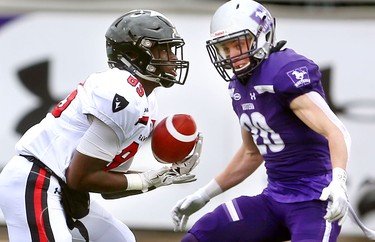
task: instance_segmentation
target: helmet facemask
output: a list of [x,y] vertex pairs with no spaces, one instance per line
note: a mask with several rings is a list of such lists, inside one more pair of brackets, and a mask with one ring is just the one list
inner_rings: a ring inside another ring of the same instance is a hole
[[183,85],[185,83],[188,71],[189,63],[183,60],[183,49],[184,41],[181,39],[171,39],[169,40],[155,40],[154,49],[150,51],[151,53],[151,58],[149,63],[146,68],[146,72],[153,77],[159,79],[160,84],[165,87],[171,87],[174,83]]
[[[207,41],[206,47],[208,51],[211,61],[219,73],[225,81],[230,81],[233,74],[240,80],[247,79],[252,73],[255,68],[260,64],[263,59],[267,58],[271,45],[267,44],[260,46],[258,40],[261,33],[261,24],[258,31],[256,37],[253,33],[246,29]],[[242,46],[239,50],[239,54],[233,56],[229,56],[224,49],[224,46],[230,42],[235,42],[237,46]],[[236,64],[244,59],[248,59],[248,64],[244,66],[240,67]],[[265,36],[266,40],[266,43],[268,43],[267,39],[271,36]]]
[[[254,54],[254,49],[256,49],[256,43],[254,40],[254,36],[247,29],[242,31],[236,32],[207,42],[207,49],[212,62],[219,73],[226,81],[230,81],[233,74],[240,78],[254,68],[254,65],[258,62],[257,59],[253,58]],[[228,48],[230,48],[230,46],[235,47],[238,51],[238,55],[230,55]],[[240,65],[240,62],[244,63],[244,59],[246,64]]]

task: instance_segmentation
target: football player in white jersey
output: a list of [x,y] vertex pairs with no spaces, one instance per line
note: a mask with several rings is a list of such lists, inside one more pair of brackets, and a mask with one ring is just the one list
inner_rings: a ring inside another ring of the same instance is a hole
[[[135,155],[146,139],[150,137],[156,119],[157,105],[153,90],[158,87],[170,87],[176,84],[184,84],[187,76],[189,64],[182,56],[184,41],[179,35],[171,21],[161,14],[151,10],[133,10],[116,19],[106,32],[107,52],[110,70],[99,73],[94,73],[66,98],[62,101],[39,123],[30,128],[16,144],[17,155],[13,157],[0,174],[0,206],[5,216],[10,242],[45,241],[70,241],[77,236],[88,241],[135,241],[135,237],[128,227],[108,212],[93,199],[87,198],[88,192],[101,193],[104,198],[117,198],[146,192],[161,186],[194,181],[196,176],[189,173],[198,162],[202,141],[201,136],[197,143],[194,155],[186,158],[183,164],[184,169],[164,166],[158,170],[151,170],[143,172],[133,172],[129,170]],[[85,209],[79,220],[72,219],[61,203],[61,180],[84,200],[83,205],[89,204],[88,215]]]

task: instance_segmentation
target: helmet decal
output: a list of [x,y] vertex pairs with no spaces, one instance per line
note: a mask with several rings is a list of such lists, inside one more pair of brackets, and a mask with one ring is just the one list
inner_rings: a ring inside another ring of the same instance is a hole
[[250,17],[256,22],[260,25],[264,26],[263,27],[262,31],[265,33],[269,31],[271,31],[270,30],[272,23],[272,18],[269,14],[268,12],[263,6],[259,5],[258,9],[252,13]]

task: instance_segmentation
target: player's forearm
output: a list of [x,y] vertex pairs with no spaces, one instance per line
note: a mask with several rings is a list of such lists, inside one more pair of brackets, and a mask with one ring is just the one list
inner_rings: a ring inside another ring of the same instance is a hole
[[332,132],[330,136],[328,136],[329,147],[332,165],[333,168],[337,167],[341,168],[345,170],[350,154],[350,149],[351,141],[349,133],[346,131],[341,129],[337,129],[337,132]]
[[146,192],[148,192],[153,190],[156,188],[150,188],[146,191],[136,190],[127,190],[112,192],[102,192],[101,195],[103,198],[108,200],[112,199],[116,199],[130,196],[142,194]]
[[109,172],[98,170],[100,171],[93,172],[85,176],[80,178],[79,180],[77,179],[73,182],[69,182],[68,178],[68,186],[74,189],[84,191],[94,192],[98,193],[107,192],[116,192],[126,190],[128,184],[126,179],[122,173]]
[[221,188],[225,191],[235,186],[240,183],[252,174],[263,162],[263,157],[257,152],[251,152],[243,146],[242,145],[225,169],[215,178]]

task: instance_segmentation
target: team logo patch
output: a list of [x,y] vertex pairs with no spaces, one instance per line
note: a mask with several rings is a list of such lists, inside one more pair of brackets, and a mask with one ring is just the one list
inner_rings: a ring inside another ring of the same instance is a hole
[[122,96],[117,94],[114,97],[112,104],[112,110],[114,113],[122,110],[127,107],[126,106],[130,103]]
[[297,88],[307,85],[311,83],[307,67],[303,66],[303,67],[298,68],[291,71],[287,72],[287,74]]

